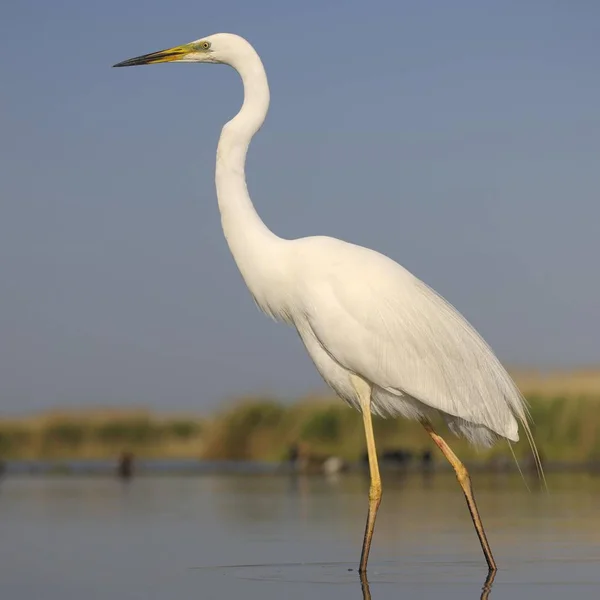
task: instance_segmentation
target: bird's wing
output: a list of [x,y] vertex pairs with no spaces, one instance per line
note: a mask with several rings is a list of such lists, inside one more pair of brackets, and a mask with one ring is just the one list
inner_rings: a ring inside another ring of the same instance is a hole
[[488,428],[512,439],[518,439],[518,426],[514,417],[525,418],[523,399],[511,378],[489,347],[469,323],[444,299],[398,264],[383,255],[352,245],[347,258],[339,254],[328,269],[319,268],[320,275],[313,278],[305,315],[314,334],[325,349],[339,364],[365,378],[371,383],[392,393],[410,395],[426,405]]

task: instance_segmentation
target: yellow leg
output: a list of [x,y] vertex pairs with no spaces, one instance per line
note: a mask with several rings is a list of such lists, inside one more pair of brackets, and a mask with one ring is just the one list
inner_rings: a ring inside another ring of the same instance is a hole
[[459,483],[464,493],[471,516],[483,550],[490,572],[495,572],[497,567],[490,548],[476,504],[468,471],[441,436],[436,433],[431,424],[427,422],[422,422],[423,426],[454,469]]
[[351,378],[352,384],[359,398],[362,412],[365,432],[368,455],[371,481],[369,492],[369,508],[362,549],[359,573],[366,573],[367,565],[377,513],[381,501],[382,491],[381,480],[379,470],[372,423],[371,410],[371,389],[368,383],[354,374]]

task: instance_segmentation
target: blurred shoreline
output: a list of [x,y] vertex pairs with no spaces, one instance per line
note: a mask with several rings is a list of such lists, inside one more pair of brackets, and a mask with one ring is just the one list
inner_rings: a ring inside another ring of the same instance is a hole
[[[148,472],[177,471],[195,472],[237,469],[241,463],[263,472],[281,471],[294,447],[301,446],[309,461],[322,464],[328,457],[338,457],[350,469],[362,462],[365,446],[361,417],[337,398],[325,395],[306,397],[291,403],[282,403],[275,398],[249,397],[236,399],[214,414],[202,417],[196,414],[162,414],[143,409],[86,408],[53,410],[33,415],[0,418],[0,458],[8,472],[37,472],[95,473],[105,470],[126,452],[134,456],[140,470]],[[600,458],[600,369],[585,369],[541,372],[530,369],[513,369],[511,373],[528,401],[534,423],[533,431],[547,470],[579,469],[597,470]],[[381,454],[404,453],[416,458],[430,451],[437,466],[441,459],[419,424],[401,419],[377,419],[374,424],[378,450]],[[509,445],[503,441],[491,449],[477,450],[450,435],[448,440],[459,455],[474,468],[493,470],[511,470],[514,466]],[[522,440],[512,448],[525,470],[530,467],[531,453],[527,443]]]
[[[368,474],[368,465],[361,461],[344,463],[344,467],[338,472],[328,472],[324,470],[314,470],[304,471],[285,461],[280,462],[245,460],[241,461],[190,459],[161,460],[143,459],[136,461],[134,470],[130,476],[122,478],[119,474],[119,459],[92,460],[72,460],[6,461],[1,476],[47,476],[54,477],[69,476],[92,477],[112,477],[118,476],[122,479],[149,476],[200,476],[205,475],[288,476],[296,475],[337,477],[341,474]],[[417,476],[454,475],[452,468],[440,459],[432,469],[425,470],[416,462],[403,467],[380,460],[380,470],[383,475],[392,475],[400,477]],[[521,477],[521,474],[533,482],[539,481],[536,471],[530,468],[519,470],[514,462],[491,464],[479,461],[464,461],[471,474],[481,473]],[[554,462],[545,464],[544,468],[546,475],[564,473],[570,475],[600,475],[600,461],[583,463]]]

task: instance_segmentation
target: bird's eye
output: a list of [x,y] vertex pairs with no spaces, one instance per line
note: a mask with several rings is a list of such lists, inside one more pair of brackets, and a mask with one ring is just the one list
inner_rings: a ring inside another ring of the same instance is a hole
[[200,43],[200,48],[204,50],[208,50],[209,49],[211,45],[210,42],[206,41],[204,41]]

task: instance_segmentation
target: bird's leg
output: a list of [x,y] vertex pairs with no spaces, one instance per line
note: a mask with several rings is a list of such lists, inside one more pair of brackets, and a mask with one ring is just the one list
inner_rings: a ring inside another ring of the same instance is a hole
[[351,374],[351,382],[358,396],[362,412],[368,454],[370,473],[369,506],[368,514],[363,543],[359,571],[361,573],[366,573],[368,558],[371,545],[377,512],[381,501],[382,489],[375,443],[373,429],[371,413],[371,388],[369,384],[361,378]]
[[453,468],[459,483],[464,493],[471,516],[483,550],[490,572],[495,572],[497,567],[490,548],[477,507],[473,492],[469,474],[466,468],[442,437],[437,433],[429,422],[421,422],[425,429],[442,452]]

